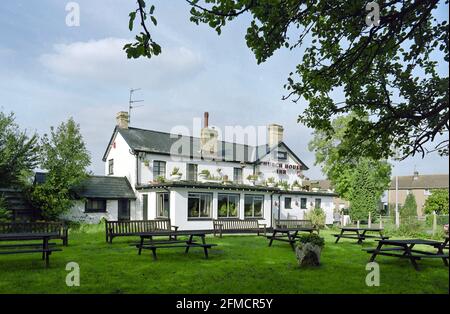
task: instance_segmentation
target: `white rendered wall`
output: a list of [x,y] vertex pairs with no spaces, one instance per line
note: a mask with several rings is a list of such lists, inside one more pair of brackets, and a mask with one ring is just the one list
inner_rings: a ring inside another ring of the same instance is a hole
[[129,146],[120,133],[116,133],[115,139],[113,141],[115,144],[115,149],[113,144],[107,156],[105,164],[105,175],[109,176],[109,160],[114,159],[114,174],[111,176],[120,177],[127,177],[132,187],[134,188],[136,184],[136,157],[130,153],[130,148]]

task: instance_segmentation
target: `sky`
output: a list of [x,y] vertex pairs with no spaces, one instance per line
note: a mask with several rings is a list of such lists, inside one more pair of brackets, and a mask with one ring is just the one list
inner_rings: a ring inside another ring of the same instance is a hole
[[[154,39],[163,47],[163,55],[150,59],[128,60],[121,48],[134,37],[128,29],[128,13],[135,9],[135,1],[114,0],[94,1],[79,0],[80,27],[66,26],[66,6],[70,1],[56,0],[0,1],[0,110],[15,113],[17,123],[30,133],[36,132],[41,135],[49,131],[50,126],[56,126],[71,117],[79,124],[92,158],[91,172],[104,175],[102,158],[116,123],[115,118],[117,112],[128,109],[129,89],[141,88],[135,95],[136,100],[145,100],[133,112],[131,126],[168,132],[178,125],[193,129],[193,119],[202,117],[205,111],[210,112],[210,123],[222,129],[226,126],[265,126],[275,122],[285,127],[285,141],[310,168],[306,175],[314,180],[324,178],[319,166],[314,165],[314,153],[307,150],[312,130],[296,122],[299,115],[308,105],[303,101],[296,104],[281,99],[286,93],[283,87],[289,74],[301,59],[301,51],[278,50],[266,63],[258,65],[253,54],[246,45],[244,37],[248,21],[245,17],[225,27],[220,37],[206,25],[197,26],[189,21],[189,7],[183,0],[155,1],[158,26],[153,32]],[[449,173],[448,159],[431,153],[423,159],[419,156],[394,163],[393,175],[411,175],[415,169],[423,174]],[[442,10],[438,13],[448,20],[448,11]]]

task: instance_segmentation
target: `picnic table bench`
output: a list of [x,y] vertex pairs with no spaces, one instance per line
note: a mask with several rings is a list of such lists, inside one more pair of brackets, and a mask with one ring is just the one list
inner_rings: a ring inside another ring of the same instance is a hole
[[[299,237],[298,233],[303,232],[313,233],[316,229],[312,227],[298,227],[296,228],[274,228],[273,233],[271,236],[267,236],[267,239],[270,240],[269,245],[269,247],[271,247],[274,241],[278,241],[287,242],[291,245],[292,249],[295,250],[295,242]],[[281,235],[276,235],[279,234]]]
[[52,233],[52,239],[61,239],[64,246],[68,246],[68,226],[63,222],[10,222],[8,223],[0,223],[0,235],[7,234],[41,234]]
[[[335,243],[337,244],[340,240],[342,238],[352,239],[356,239],[358,244],[362,244],[364,240],[369,239],[378,239],[385,240],[390,238],[382,235],[384,230],[383,228],[368,228],[346,227],[342,227],[341,230],[340,234],[334,234],[333,236],[337,238]],[[379,233],[376,235],[371,234],[373,235],[366,234],[370,232],[371,233]]]
[[[415,239],[403,240],[384,240],[380,240],[377,248],[362,249],[372,255],[369,262],[374,262],[378,255],[393,257],[404,258],[409,259],[411,263],[416,270],[420,270],[416,261],[426,258],[438,258],[442,259],[445,266],[448,266],[448,261],[449,255],[444,253],[446,242],[442,242],[430,240]],[[414,249],[417,244],[434,248],[437,251],[433,252]]]
[[279,219],[275,221],[275,224],[276,228],[282,229],[291,228],[314,228],[314,231],[318,233],[319,234],[320,233],[320,229],[315,227],[314,226],[311,220],[302,220],[294,219],[296,220],[290,219]]
[[214,237],[218,234],[221,238],[224,233],[257,233],[258,237],[262,233],[266,234],[267,224],[260,224],[257,219],[245,219],[245,220],[229,218],[223,218],[221,219],[217,219],[213,220]]
[[[140,242],[135,246],[138,250],[138,254],[141,255],[143,250],[151,250],[153,255],[154,260],[157,260],[157,255],[156,253],[158,249],[183,248],[185,249],[185,254],[188,254],[191,248],[203,248],[205,257],[207,260],[209,258],[208,251],[210,249],[217,246],[216,244],[206,244],[206,235],[212,232],[208,231],[156,231],[154,232],[139,233],[140,238]],[[154,237],[169,237],[169,240],[155,240]],[[188,236],[188,240],[176,240],[181,236]],[[193,237],[201,238],[201,243],[198,243]]]
[[18,244],[14,244],[0,245],[0,255],[24,254],[35,253],[42,253],[42,260],[45,260],[46,267],[50,266],[49,265],[49,258],[52,253],[58,251],[63,251],[59,248],[56,248],[54,243],[49,243],[49,240],[58,237],[58,232],[52,233],[19,233],[15,234],[11,233],[7,234],[0,234],[0,241],[9,241],[13,242],[20,241],[34,241],[41,240],[43,244],[34,243]]
[[171,219],[159,219],[155,220],[129,221],[105,221],[106,241],[107,243],[112,244],[114,237],[120,237],[139,236],[141,233],[157,231],[177,231],[179,227],[171,225]]

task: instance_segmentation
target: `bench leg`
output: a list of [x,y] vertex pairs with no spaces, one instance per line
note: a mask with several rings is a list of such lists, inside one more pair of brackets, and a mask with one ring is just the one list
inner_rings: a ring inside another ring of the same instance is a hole
[[156,248],[152,248],[151,251],[152,249],[153,258],[156,262],[157,259]]
[[142,248],[144,243],[144,239],[142,236],[140,241],[138,255],[140,256],[142,253]]
[[193,237],[195,236],[191,235],[189,238],[188,243],[187,241],[187,246],[185,252],[185,254],[188,254],[189,253],[190,245],[192,245],[193,241]]
[[[448,267],[449,266],[448,259],[444,257],[442,258],[444,265]],[[438,249],[438,253],[436,254],[441,255],[443,255],[444,254],[443,249],[444,248],[440,247]]]
[[[208,253],[208,248],[205,246],[204,247],[205,260],[206,259],[208,259],[209,258]],[[206,246],[206,241],[205,236],[200,237],[202,238],[202,244]]]
[[275,238],[276,234],[276,232],[274,232],[271,238],[269,243],[269,247],[271,247]]
[[341,236],[343,235],[343,231],[341,229],[341,232],[339,236],[337,236],[337,238],[335,242],[336,245],[340,240]]
[[370,259],[370,262],[374,262],[383,245],[384,244],[379,243],[379,244],[376,249],[373,253]]
[[49,258],[50,252],[47,252],[45,258],[45,262],[47,269],[49,266]]

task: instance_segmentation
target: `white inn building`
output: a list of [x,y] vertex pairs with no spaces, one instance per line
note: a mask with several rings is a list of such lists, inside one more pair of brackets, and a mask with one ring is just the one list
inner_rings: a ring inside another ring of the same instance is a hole
[[205,113],[204,127],[198,137],[185,136],[144,129],[133,128],[128,125],[128,113],[120,111],[117,115],[117,125],[108,144],[103,159],[105,166],[105,177],[92,177],[89,185],[78,194],[87,200],[85,204],[79,203],[69,215],[73,219],[80,219],[90,222],[98,222],[102,217],[111,220],[151,220],[161,218],[170,218],[173,225],[179,226],[181,230],[206,230],[213,229],[213,219],[222,218],[256,219],[270,227],[275,219],[304,219],[306,212],[316,207],[320,207],[326,212],[326,224],[332,224],[334,208],[333,199],[336,195],[330,191],[307,191],[302,186],[303,174],[308,168],[301,160],[283,141],[283,126],[273,124],[268,127],[268,144],[260,146],[251,146],[218,140],[218,130],[209,127],[209,114]]

